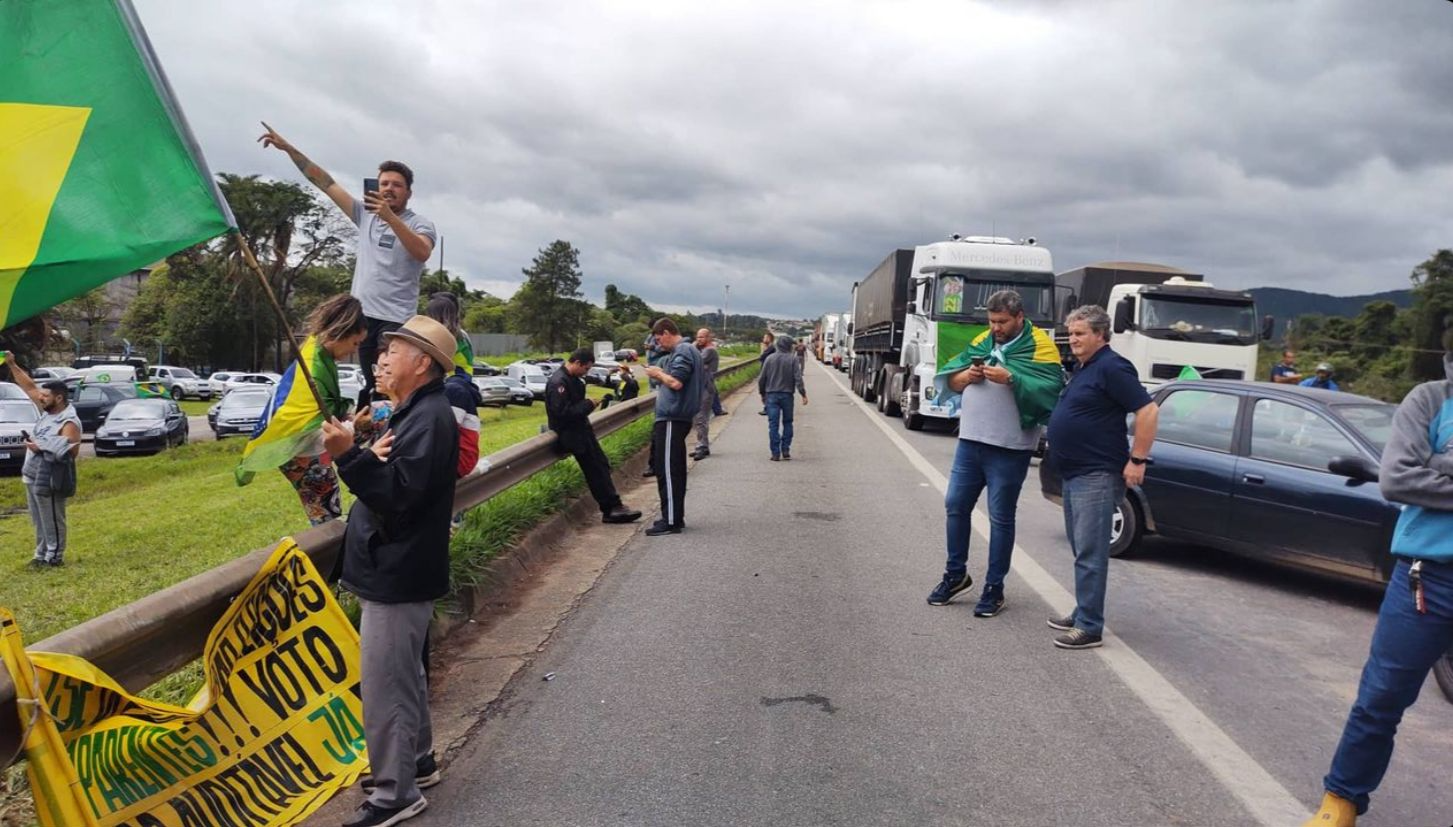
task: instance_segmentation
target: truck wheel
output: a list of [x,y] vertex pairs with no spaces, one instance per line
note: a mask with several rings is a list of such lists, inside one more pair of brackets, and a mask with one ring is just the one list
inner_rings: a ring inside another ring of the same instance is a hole
[[1453,649],[1449,649],[1435,664],[1433,670],[1437,681],[1445,696],[1449,701],[1453,703]]
[[880,408],[887,417],[898,417],[903,415],[903,410],[900,402],[902,389],[901,384],[902,374],[892,373],[883,391],[880,401]]
[[869,372],[864,372],[864,374],[860,379],[860,395],[865,402],[874,403],[877,399],[873,379],[874,374]]
[[1142,533],[1142,521],[1137,508],[1127,496],[1121,500],[1112,516],[1110,556],[1116,558],[1126,558],[1133,557],[1138,548]]

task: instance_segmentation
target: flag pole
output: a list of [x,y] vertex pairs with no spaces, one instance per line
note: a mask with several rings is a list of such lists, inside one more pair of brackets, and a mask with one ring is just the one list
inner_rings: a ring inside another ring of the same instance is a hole
[[[262,269],[246,240],[238,230],[234,228],[232,232],[248,266],[257,276],[282,328],[286,332],[288,340],[292,347],[293,357],[296,361],[317,406],[325,420],[334,416],[327,407],[313,379],[311,372],[301,354],[301,348],[277,299]],[[320,341],[317,346],[323,347]]]

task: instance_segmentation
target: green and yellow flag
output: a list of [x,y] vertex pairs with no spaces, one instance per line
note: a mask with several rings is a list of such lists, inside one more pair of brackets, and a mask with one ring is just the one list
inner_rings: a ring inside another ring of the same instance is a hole
[[986,329],[972,340],[960,354],[943,366],[935,377],[938,398],[946,399],[951,415],[957,415],[962,395],[949,392],[948,381],[953,374],[971,366],[973,357],[982,357],[986,365],[1007,367],[1013,377],[1012,392],[1019,410],[1021,429],[1047,424],[1064,386],[1064,377],[1058,349],[1049,333],[1036,327],[1027,318],[1019,335],[1011,341],[1002,345],[996,343],[990,330]]
[[235,227],[235,220],[216,186],[129,0],[6,0],[0,3],[0,175],[6,193],[0,200],[0,328],[7,327],[121,275]]

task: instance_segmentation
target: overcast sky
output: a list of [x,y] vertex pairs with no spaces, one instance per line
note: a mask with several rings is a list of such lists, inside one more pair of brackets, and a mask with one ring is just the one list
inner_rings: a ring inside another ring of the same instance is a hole
[[406,161],[416,172],[413,207],[433,219],[445,238],[445,266],[475,286],[507,297],[538,250],[560,237],[580,248],[586,297],[598,303],[607,282],[672,309],[718,309],[729,283],[731,311],[802,317],[848,309],[850,287],[890,251],[962,233],[1037,237],[1060,270],[1111,258],[1162,262],[1193,270],[1226,287],[1284,286],[1346,295],[1407,287],[1409,270],[1439,247],[1453,246],[1453,60],[1453,4],[1443,0],[1246,2],[783,2],[680,3],[462,2],[134,0],[214,170],[302,180],[284,155],[257,147],[262,118],[355,190],[386,157]]

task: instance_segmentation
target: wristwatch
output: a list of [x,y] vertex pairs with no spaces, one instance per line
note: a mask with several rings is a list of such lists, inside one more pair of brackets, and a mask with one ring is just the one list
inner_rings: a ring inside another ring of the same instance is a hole
[[1129,461],[1133,464],[1139,466],[1143,466],[1147,464],[1149,460],[1149,457],[1144,458],[1131,455]]

